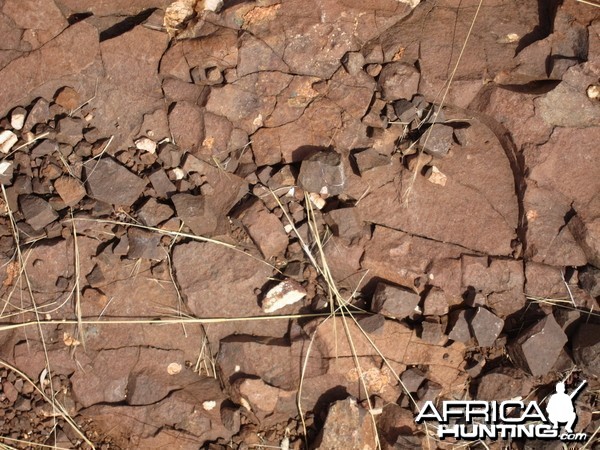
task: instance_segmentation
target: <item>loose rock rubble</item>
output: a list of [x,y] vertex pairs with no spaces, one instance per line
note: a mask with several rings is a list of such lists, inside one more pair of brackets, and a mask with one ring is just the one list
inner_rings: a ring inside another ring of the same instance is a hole
[[[63,448],[309,448],[452,448],[413,418],[429,402],[464,399],[492,401],[531,399],[541,402],[564,380],[570,392],[584,379],[588,383],[575,402],[580,417],[575,431],[591,434],[598,428],[600,255],[600,179],[599,10],[582,2],[564,2],[554,6],[485,4],[470,30],[473,8],[456,2],[303,0],[256,2],[177,0],[79,2],[72,0],[23,1],[0,1],[0,184],[0,291],[3,301],[0,325],[0,395],[3,444],[26,448],[28,442]],[[533,448],[540,443],[528,438],[518,446]],[[61,403],[62,413],[55,412],[47,397]]]

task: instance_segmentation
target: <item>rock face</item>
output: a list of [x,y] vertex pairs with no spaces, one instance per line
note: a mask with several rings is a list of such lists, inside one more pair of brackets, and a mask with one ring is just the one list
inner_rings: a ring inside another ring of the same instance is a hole
[[[439,170],[447,176],[447,183],[443,186],[429,182],[423,177],[402,169],[393,181],[365,197],[358,206],[363,220],[442,242],[456,244],[474,251],[494,255],[510,255],[512,251],[511,243],[516,237],[518,212],[513,173],[505,153],[492,131],[473,117],[470,121],[471,127],[465,130],[467,144],[463,146],[453,145],[445,158],[435,163]],[[465,197],[471,201],[465,202]]]

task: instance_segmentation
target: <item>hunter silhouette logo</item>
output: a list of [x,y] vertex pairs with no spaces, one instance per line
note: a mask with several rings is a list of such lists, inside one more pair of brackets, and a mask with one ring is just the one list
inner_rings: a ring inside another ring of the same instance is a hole
[[573,404],[573,398],[576,396],[586,383],[586,379],[569,395],[565,393],[565,384],[559,381],[556,385],[556,393],[551,396],[548,402],[546,409],[549,420],[552,422],[554,430],[559,428],[559,423],[566,423],[565,429],[567,433],[574,433],[572,428],[576,421],[577,417]]
[[[577,416],[573,403],[574,399],[587,383],[584,379],[571,394],[567,394],[564,382],[558,382],[555,388],[556,392],[549,397],[544,413],[537,401],[525,403],[519,398],[500,402],[475,400],[463,401],[445,401],[437,408],[433,401],[427,401],[415,419],[416,423],[437,422],[437,434],[440,439],[451,437],[459,440],[510,439],[559,439],[563,441],[584,441],[588,438],[586,433],[574,433],[573,428],[577,420]],[[565,424],[563,433],[561,433],[561,424]]]

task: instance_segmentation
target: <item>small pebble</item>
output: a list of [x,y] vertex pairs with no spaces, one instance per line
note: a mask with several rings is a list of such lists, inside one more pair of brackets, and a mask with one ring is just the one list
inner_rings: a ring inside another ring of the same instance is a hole
[[157,145],[154,141],[146,137],[141,137],[143,138],[140,138],[135,141],[135,145],[137,149],[141,150],[154,154],[156,153]]
[[270,313],[276,311],[288,305],[294,304],[299,301],[307,295],[306,291],[298,282],[291,280],[286,280],[273,287],[266,295],[263,301],[262,306],[264,313]]
[[18,140],[16,134],[9,130],[5,130],[0,133],[0,152],[6,154],[11,150],[14,145]]
[[10,119],[11,127],[16,130],[20,130],[23,128],[25,120],[27,114],[25,109],[21,107],[16,107],[11,113]]

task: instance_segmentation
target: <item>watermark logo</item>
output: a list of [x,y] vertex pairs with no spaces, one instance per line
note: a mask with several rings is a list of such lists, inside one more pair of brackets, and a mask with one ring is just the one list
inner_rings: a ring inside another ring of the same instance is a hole
[[495,401],[490,402],[477,400],[465,401],[443,401],[439,410],[432,401],[427,401],[415,419],[416,423],[437,422],[437,434],[440,439],[451,437],[459,440],[508,439],[520,439],[524,438],[569,441],[587,441],[587,433],[575,433],[573,428],[577,420],[577,415],[573,402],[586,383],[585,379],[569,395],[565,391],[565,384],[561,382],[556,383],[556,392],[550,396],[544,411],[536,401],[525,403],[521,400]]

